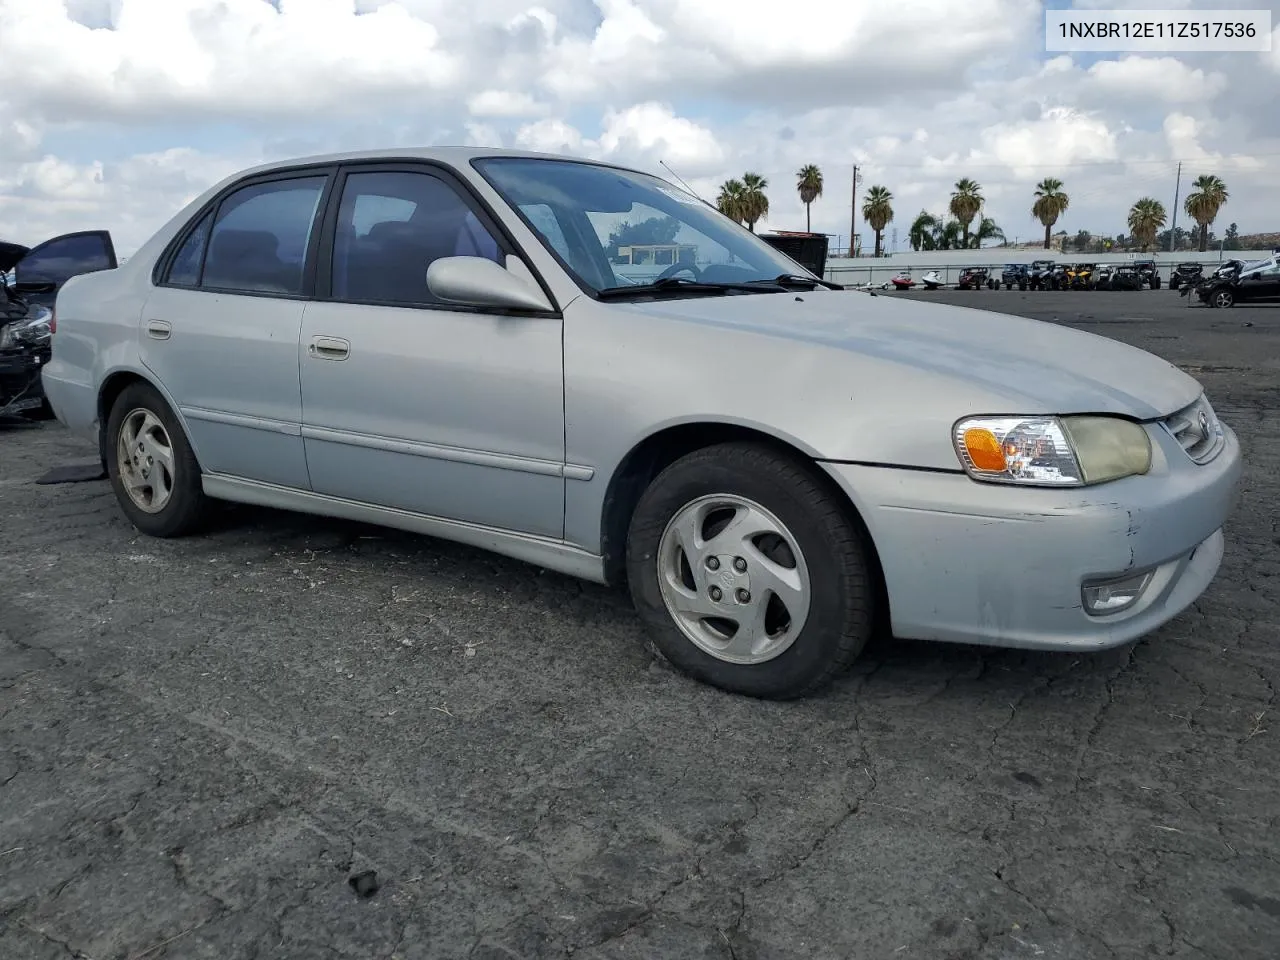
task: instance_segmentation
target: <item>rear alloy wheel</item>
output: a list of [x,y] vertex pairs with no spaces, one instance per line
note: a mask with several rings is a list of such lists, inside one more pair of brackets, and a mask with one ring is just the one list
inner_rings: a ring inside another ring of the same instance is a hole
[[147,383],[134,383],[124,389],[113,406],[108,421],[108,475],[122,509],[134,526],[147,535],[164,538],[181,536],[198,529],[208,512],[208,499],[203,491],[200,467],[178,421],[159,393]]
[[858,656],[872,632],[873,596],[863,535],[846,514],[847,504],[802,464],[761,444],[733,443],[710,447],[686,456],[663,471],[643,494],[630,525],[627,565],[632,598],[658,650],[686,674],[723,690],[766,699],[793,699],[823,688]]
[[1212,307],[1221,308],[1229,308],[1233,306],[1234,302],[1234,297],[1232,292],[1228,289],[1222,289],[1214,293],[1211,298]]

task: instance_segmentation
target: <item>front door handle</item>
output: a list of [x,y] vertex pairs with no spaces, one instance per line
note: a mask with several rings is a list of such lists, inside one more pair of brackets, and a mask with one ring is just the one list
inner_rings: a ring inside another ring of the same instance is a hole
[[146,328],[147,334],[153,338],[163,340],[168,339],[171,335],[171,323],[154,319],[148,321]]
[[339,361],[344,360],[350,355],[350,343],[343,339],[331,337],[318,336],[313,337],[309,345],[309,354],[316,358]]

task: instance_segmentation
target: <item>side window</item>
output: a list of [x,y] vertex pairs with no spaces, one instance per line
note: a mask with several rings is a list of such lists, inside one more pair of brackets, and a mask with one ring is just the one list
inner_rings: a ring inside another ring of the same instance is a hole
[[183,242],[170,266],[166,282],[174,285],[193,287],[198,285],[200,278],[200,270],[214,215],[210,212],[206,214]]
[[34,248],[16,265],[14,279],[19,282],[41,280],[55,282],[59,287],[73,276],[114,268],[116,264],[114,251],[106,234],[94,232],[75,236],[67,236],[56,238]]
[[481,256],[503,264],[504,258],[500,243],[484,227],[461,195],[442,179],[427,173],[405,172],[373,172],[348,174],[343,188],[335,232],[332,271],[332,296],[337,299],[407,305],[439,303],[429,292],[426,281],[427,267],[438,258],[456,256]]
[[327,177],[315,176],[253,185],[240,189],[223,201],[212,229],[200,287],[207,289],[296,295],[302,292],[305,256],[314,226],[317,208]]

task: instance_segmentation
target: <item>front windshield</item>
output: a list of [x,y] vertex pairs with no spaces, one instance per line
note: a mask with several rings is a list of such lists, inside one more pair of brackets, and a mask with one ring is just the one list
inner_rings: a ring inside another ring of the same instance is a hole
[[573,160],[499,157],[475,161],[475,166],[512,207],[516,208],[581,285],[596,292],[674,277],[711,284],[771,281],[783,274],[810,275],[808,271],[701,200],[657,177]]

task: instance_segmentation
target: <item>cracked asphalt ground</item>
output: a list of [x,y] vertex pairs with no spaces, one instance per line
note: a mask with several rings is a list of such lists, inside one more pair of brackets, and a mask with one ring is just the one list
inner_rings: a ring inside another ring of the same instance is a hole
[[[234,508],[207,537],[176,541],[145,540],[123,521],[105,481],[42,487],[32,482],[49,467],[94,456],[55,424],[0,433],[0,953],[7,960],[209,958],[730,958],[1274,958],[1280,954],[1280,674],[1277,546],[1280,484],[1280,307],[1209,311],[1166,291],[1116,294],[957,292],[929,296],[1064,321],[1144,346],[1195,372],[1241,437],[1248,465],[1221,575],[1194,609],[1133,647],[1091,655],[1054,655],[879,640],[830,692],[803,702],[780,705],[730,697],[682,678],[654,660],[623,595],[435,540],[282,513]],[[362,900],[347,879],[375,869],[381,889]]]

